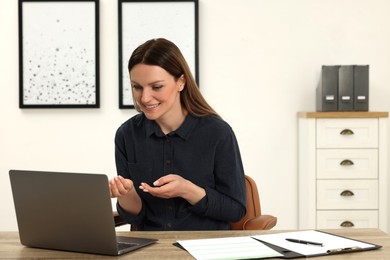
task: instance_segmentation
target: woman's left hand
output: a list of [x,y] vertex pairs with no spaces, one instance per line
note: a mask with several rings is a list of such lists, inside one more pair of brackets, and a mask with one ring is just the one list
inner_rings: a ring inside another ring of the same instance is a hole
[[194,205],[207,194],[204,189],[198,186],[176,174],[170,174],[160,178],[153,183],[154,188],[146,183],[141,183],[139,188],[145,192],[147,192],[156,197],[169,199],[167,198],[181,197],[187,200],[190,204]]

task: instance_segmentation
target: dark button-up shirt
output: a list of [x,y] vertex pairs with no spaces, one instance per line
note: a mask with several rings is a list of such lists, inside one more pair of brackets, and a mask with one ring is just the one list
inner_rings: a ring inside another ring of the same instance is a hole
[[[119,213],[128,223],[137,225],[137,230],[215,230],[230,229],[229,223],[240,220],[245,215],[245,178],[237,140],[231,127],[223,120],[214,116],[195,117],[189,114],[179,129],[166,135],[161,130],[155,121],[148,120],[142,113],[133,117],[120,126],[115,136],[115,153],[116,165],[118,174],[133,181],[134,186],[142,201],[142,210],[137,216],[126,213],[118,203],[117,208]],[[177,174],[206,190],[206,196],[193,206],[180,197],[169,199],[158,198],[142,191],[138,188],[141,182],[145,182],[150,185],[159,178],[168,174]]]

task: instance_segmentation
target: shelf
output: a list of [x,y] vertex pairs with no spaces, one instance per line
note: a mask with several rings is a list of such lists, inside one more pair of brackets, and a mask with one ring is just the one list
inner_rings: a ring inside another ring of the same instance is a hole
[[336,112],[298,112],[298,117],[303,118],[384,118],[388,117],[388,112],[359,112],[361,111],[355,112],[338,112],[334,111]]

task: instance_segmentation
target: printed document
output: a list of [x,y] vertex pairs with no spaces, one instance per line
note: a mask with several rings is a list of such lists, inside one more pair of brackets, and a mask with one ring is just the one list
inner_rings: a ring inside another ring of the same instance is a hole
[[209,260],[232,259],[243,259],[277,257],[284,256],[260,242],[248,236],[243,237],[237,237],[217,238],[205,239],[183,240],[177,241],[180,245],[186,249],[193,257],[199,260]]

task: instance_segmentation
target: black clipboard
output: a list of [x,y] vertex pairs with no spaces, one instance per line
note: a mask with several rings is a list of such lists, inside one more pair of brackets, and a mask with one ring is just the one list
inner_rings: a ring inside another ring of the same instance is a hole
[[[347,247],[343,248],[341,247],[337,247],[330,249],[323,253],[313,254],[303,254],[278,245],[270,243],[261,239],[252,236],[253,239],[257,240],[262,243],[283,255],[282,257],[276,257],[279,258],[290,259],[297,258],[301,258],[314,257],[330,255],[339,254],[352,253],[373,250],[379,249],[383,246],[375,244],[342,236],[333,234],[327,232],[316,230],[312,230],[312,231],[321,233],[336,238],[343,239],[355,242],[359,244],[362,243],[370,246],[365,248],[357,247]],[[284,233],[279,234],[289,234],[289,232]],[[311,238],[306,238],[309,239]]]

